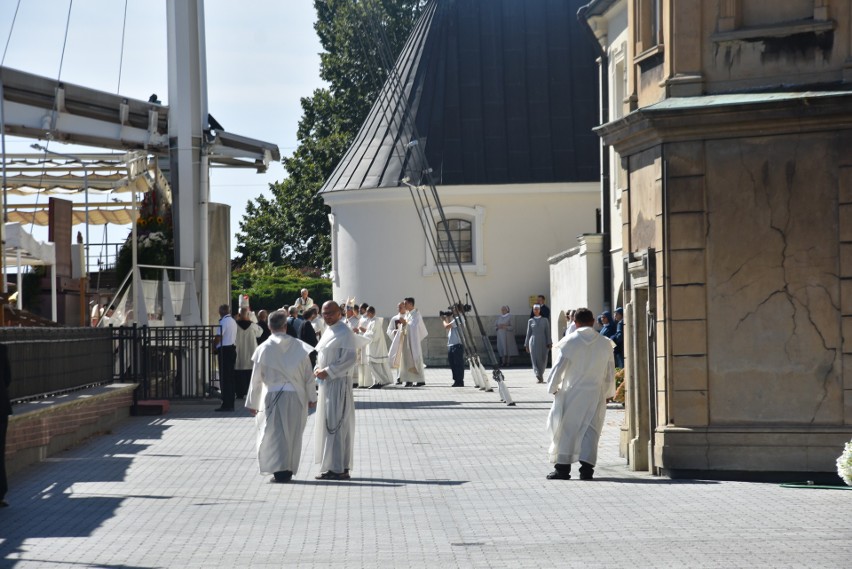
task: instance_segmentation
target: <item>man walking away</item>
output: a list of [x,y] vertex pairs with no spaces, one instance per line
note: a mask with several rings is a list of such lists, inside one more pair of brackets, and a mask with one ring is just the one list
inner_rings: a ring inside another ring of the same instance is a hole
[[309,357],[313,347],[286,334],[287,313],[277,310],[269,318],[269,324],[272,335],[256,349],[252,357],[253,367],[245,407],[256,418],[257,434],[257,453],[259,469],[262,474],[273,474],[272,483],[287,483],[298,470],[302,446],[302,437],[308,414],[308,409],[316,405],[316,392],[313,373]]
[[547,475],[547,479],[570,479],[571,463],[580,462],[580,479],[591,480],[594,473],[600,436],[605,417],[607,399],[613,397],[615,393],[613,342],[593,329],[595,319],[593,314],[587,307],[577,310],[575,320],[578,328],[576,332],[562,339],[557,345],[556,359],[547,381],[548,392],[554,395],[554,400],[547,422],[547,431],[551,439],[549,454],[550,462],[555,463],[555,470]]

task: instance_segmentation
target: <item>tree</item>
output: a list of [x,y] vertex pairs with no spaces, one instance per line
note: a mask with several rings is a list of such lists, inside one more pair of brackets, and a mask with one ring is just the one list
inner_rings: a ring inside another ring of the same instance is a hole
[[320,76],[329,83],[327,88],[318,89],[309,97],[301,98],[302,114],[297,130],[298,146],[293,155],[282,159],[288,178],[269,186],[270,194],[249,202],[237,236],[238,264],[251,261],[329,269],[331,252],[328,210],[317,193],[346,151],[368,113],[387,76],[380,53],[384,48],[394,59],[401,49],[425,1],[417,0],[313,0],[318,17],[315,27],[322,46]]

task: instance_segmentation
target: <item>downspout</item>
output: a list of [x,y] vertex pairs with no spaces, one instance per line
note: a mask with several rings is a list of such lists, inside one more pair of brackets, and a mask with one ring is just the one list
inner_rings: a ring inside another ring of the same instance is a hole
[[[604,287],[603,310],[613,310],[613,291],[611,241],[610,197],[611,193],[610,168],[610,148],[601,138],[600,150],[601,186],[601,225],[600,230],[602,237],[603,256],[602,263]],[[599,77],[599,116],[600,126],[609,122],[609,104],[608,53],[598,40],[588,21],[586,16],[593,2],[578,9],[577,17],[581,27],[586,32],[598,51]]]

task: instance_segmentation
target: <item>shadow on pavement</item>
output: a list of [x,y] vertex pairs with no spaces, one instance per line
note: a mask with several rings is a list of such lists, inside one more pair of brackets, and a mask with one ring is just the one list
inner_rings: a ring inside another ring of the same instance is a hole
[[450,407],[463,405],[457,401],[403,401],[399,402],[383,401],[367,401],[355,400],[355,409],[409,409],[418,408],[429,409],[443,407]]
[[427,485],[450,486],[461,486],[469,481],[439,480],[416,480],[398,479],[368,478],[354,477],[349,481],[327,480],[293,480],[288,484],[303,485],[329,485],[367,487],[380,487],[393,488],[408,485]]
[[719,481],[705,480],[688,480],[680,479],[676,480],[665,478],[643,478],[621,477],[615,477],[595,476],[592,481],[582,481],[577,479],[578,482],[588,483],[603,482],[607,482],[631,484],[675,485],[712,485],[719,484]]
[[[32,564],[36,560],[15,558],[26,553],[25,543],[30,540],[44,538],[69,538],[88,537],[114,515],[127,498],[169,499],[163,496],[96,495],[88,496],[73,486],[83,483],[124,481],[134,456],[151,445],[135,441],[160,439],[168,427],[160,417],[149,419],[148,424],[129,423],[131,431],[97,438],[93,444],[61,453],[44,461],[48,463],[61,463],[61,468],[43,468],[37,463],[13,475],[9,497],[11,506],[0,511],[0,566],[11,569],[19,561]],[[97,565],[101,567],[132,567],[125,565]],[[62,562],[72,566],[74,562]]]

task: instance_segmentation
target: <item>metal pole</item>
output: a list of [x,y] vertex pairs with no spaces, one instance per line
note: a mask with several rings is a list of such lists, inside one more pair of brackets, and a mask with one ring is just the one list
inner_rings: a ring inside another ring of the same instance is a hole
[[89,274],[89,250],[90,246],[89,231],[89,195],[88,172],[87,166],[83,163],[84,173],[85,197],[85,269],[84,274],[86,279],[88,280]]
[[2,191],[3,213],[3,226],[0,232],[3,250],[0,256],[0,273],[2,276],[2,293],[8,292],[5,262],[5,224],[8,220],[7,201],[7,179],[6,158],[5,135],[5,115],[4,92],[2,77],[0,77],[0,153],[2,153]]

